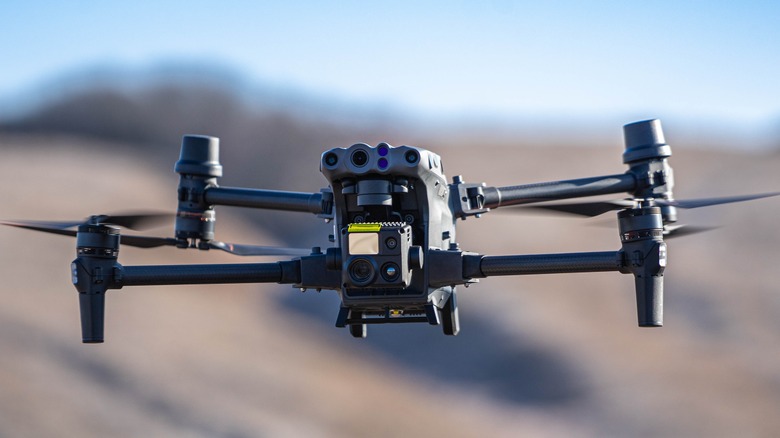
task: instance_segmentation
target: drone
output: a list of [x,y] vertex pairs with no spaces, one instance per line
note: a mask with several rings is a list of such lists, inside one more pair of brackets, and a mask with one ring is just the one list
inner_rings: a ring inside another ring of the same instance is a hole
[[[135,286],[199,284],[255,283],[290,284],[302,290],[335,290],[342,300],[334,325],[348,328],[353,337],[366,338],[368,324],[419,323],[442,326],[445,335],[457,335],[460,330],[456,288],[493,276],[595,272],[616,272],[634,275],[638,324],[641,328],[663,326],[663,279],[668,257],[665,239],[704,230],[677,224],[677,209],[710,206],[780,195],[776,193],[677,201],[673,197],[673,172],[667,160],[673,154],[664,137],[659,119],[651,119],[624,125],[625,150],[621,158],[629,169],[623,174],[505,187],[466,182],[460,175],[447,182],[440,155],[422,148],[381,143],[374,147],[362,143],[323,152],[319,167],[329,186],[314,193],[226,187],[216,182],[222,176],[218,137],[185,134],[174,170],[180,175],[174,237],[121,235],[120,227],[136,229],[165,218],[160,215],[95,215],[84,221],[62,222],[15,221],[5,225],[76,237],[77,256],[71,265],[72,282],[78,291],[83,343],[103,343],[105,298],[107,290]],[[481,216],[495,209],[527,206],[591,217],[617,210],[620,249],[614,251],[515,255],[484,255],[462,250],[456,239],[456,221]],[[215,240],[216,205],[310,213],[333,224],[332,247],[301,249],[225,243]],[[126,266],[118,263],[120,245],[150,248],[164,246],[220,250],[243,256],[265,255],[294,256],[291,260],[259,263]],[[562,204],[559,200],[627,192],[629,199]]]

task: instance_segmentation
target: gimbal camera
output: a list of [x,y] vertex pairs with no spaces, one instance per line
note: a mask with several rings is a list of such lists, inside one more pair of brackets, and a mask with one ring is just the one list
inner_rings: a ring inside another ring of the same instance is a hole
[[[13,222],[8,225],[77,237],[77,256],[71,265],[73,283],[79,293],[83,343],[103,342],[105,294],[110,289],[151,285],[238,283],[285,283],[301,289],[334,290],[341,296],[341,306],[336,319],[336,327],[349,327],[352,336],[365,338],[368,324],[419,322],[442,326],[446,335],[456,335],[460,329],[455,288],[492,276],[614,271],[635,276],[638,323],[642,328],[663,326],[663,277],[667,261],[666,238],[695,231],[677,224],[677,208],[692,208],[774,196],[778,193],[683,201],[673,200],[673,173],[668,161],[672,152],[665,140],[658,119],[624,125],[626,172],[607,176],[503,187],[467,182],[459,175],[448,184],[439,155],[425,149],[408,146],[393,147],[383,142],[374,147],[361,143],[345,148],[335,148],[321,154],[320,169],[329,187],[313,193],[222,187],[217,183],[222,174],[217,137],[184,136],[175,170],[180,176],[174,238],[120,235],[119,226],[134,228],[145,216],[93,216],[73,230],[74,223]],[[496,209],[535,203],[542,208],[590,216],[617,210],[620,248],[614,251],[529,255],[482,255],[462,250],[456,240],[456,221],[484,214]],[[332,247],[306,250],[228,244],[215,240],[216,205],[310,213],[333,223]],[[290,260],[262,263],[141,266],[124,266],[118,262],[120,244],[147,248],[168,245],[183,248],[217,249],[240,255],[298,255]],[[546,201],[628,192],[630,200],[563,204]]]

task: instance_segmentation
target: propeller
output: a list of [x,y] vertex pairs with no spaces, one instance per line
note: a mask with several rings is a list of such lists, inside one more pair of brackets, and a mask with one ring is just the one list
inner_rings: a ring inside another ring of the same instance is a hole
[[[611,211],[615,211],[635,207],[640,200],[623,199],[602,201],[532,205],[520,205],[513,207],[529,210],[539,210],[557,213],[578,215],[588,217],[595,217]],[[742,202],[771,197],[778,196],[780,192],[755,194],[725,197],[679,200],[653,199],[653,204],[660,206],[667,206],[685,209],[690,209],[732,203]],[[719,227],[700,226],[671,223],[664,225],[664,239],[681,237],[712,230]]]
[[[623,200],[616,200],[570,203],[563,203],[543,205],[520,205],[513,207],[516,208],[543,210],[590,217],[594,217],[609,212],[633,207],[637,201],[625,199]],[[656,205],[663,206],[669,206],[686,209],[690,209],[731,203],[742,202],[758,199],[776,196],[780,195],[780,191],[771,193],[744,195],[739,196],[681,200],[676,200],[654,199],[653,201]]]
[[[148,213],[144,214],[110,215],[96,215],[80,221],[4,221],[0,224],[47,233],[76,237],[78,231],[71,228],[83,225],[94,225],[105,224],[116,225],[135,230],[143,229],[160,224],[163,220],[173,218],[171,214]],[[209,248],[223,251],[240,256],[289,255],[309,255],[312,250],[301,248],[292,248],[229,243],[217,241],[204,242]],[[131,235],[121,235],[121,244],[141,248],[154,248],[164,246],[181,246],[182,242],[174,238]]]
[[[0,222],[4,225],[44,232],[75,237],[78,232],[72,228],[84,225],[90,225],[111,224],[134,230],[140,230],[160,226],[164,221],[172,219],[173,215],[166,213],[131,213],[133,214],[109,215],[93,215],[83,220],[75,221],[6,221]],[[126,236],[135,241],[137,247],[153,247],[167,244],[163,238],[148,238],[141,236]],[[175,238],[170,240],[175,242]]]
[[742,202],[776,196],[780,195],[780,192],[771,192],[773,193],[756,194],[726,197],[711,198],[684,200],[667,200],[661,199],[655,200],[656,204],[663,206],[671,206],[679,208],[688,209],[732,203]]
[[311,254],[311,250],[302,248],[291,248],[267,246],[240,244],[235,244],[216,241],[212,241],[208,243],[210,248],[217,249],[236,255],[243,256],[279,255],[307,255]]
[[681,237],[700,233],[713,230],[719,228],[712,226],[702,226],[679,224],[671,224],[669,225],[664,225],[664,238],[667,239]]
[[83,220],[75,221],[28,221],[12,222],[16,224],[28,225],[32,227],[40,227],[39,231],[43,231],[43,229],[60,230],[64,230],[82,225],[89,225],[108,224],[120,226],[133,230],[139,230],[151,228],[162,225],[166,221],[172,219],[174,216],[168,213],[137,213],[114,215],[93,215]]
[[626,199],[624,200],[615,200],[569,203],[521,205],[511,207],[514,208],[521,208],[527,210],[540,210],[591,217],[599,216],[608,212],[620,210],[626,208],[630,208],[634,206],[636,202]]

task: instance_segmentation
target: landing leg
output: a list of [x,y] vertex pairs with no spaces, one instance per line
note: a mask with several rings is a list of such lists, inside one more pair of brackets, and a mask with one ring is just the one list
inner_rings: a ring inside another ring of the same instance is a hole
[[[355,323],[349,325],[349,330],[351,335],[356,338],[366,338],[367,334],[367,324],[353,324]],[[363,318],[363,312],[354,311],[350,311],[350,319],[357,320]]]
[[460,328],[458,311],[455,291],[453,291],[441,312],[442,316],[443,330],[445,335],[456,336],[459,332]]

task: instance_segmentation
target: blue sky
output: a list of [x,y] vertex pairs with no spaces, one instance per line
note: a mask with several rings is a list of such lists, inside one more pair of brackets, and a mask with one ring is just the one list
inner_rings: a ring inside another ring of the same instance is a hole
[[670,117],[699,117],[739,124],[769,123],[780,119],[780,2],[666,1],[556,1],[534,2],[508,1],[341,1],[337,2],[187,1],[126,2],[88,1],[53,2],[4,0],[0,5],[0,96],[23,92],[45,79],[93,65],[116,65],[137,68],[172,59],[205,60],[234,68],[251,81],[263,82],[361,102],[383,102],[437,115],[476,113],[506,117],[527,115],[561,117],[597,115],[624,116],[649,113]]

